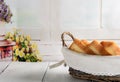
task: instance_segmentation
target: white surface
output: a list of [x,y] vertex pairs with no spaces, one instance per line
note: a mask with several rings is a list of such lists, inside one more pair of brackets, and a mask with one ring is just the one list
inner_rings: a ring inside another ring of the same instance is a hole
[[41,62],[37,63],[30,63],[18,62],[14,62],[12,63],[11,63],[9,67],[0,75],[0,82],[42,82],[42,78],[43,78],[45,72],[48,65],[47,61],[46,63],[39,63]]
[[[70,68],[71,67],[77,70],[79,70],[90,74],[99,75],[105,75],[109,76],[118,75],[120,74],[120,69],[119,71],[120,65],[120,56],[100,56],[90,55],[77,53],[68,49],[69,48],[64,48],[63,46],[62,51],[65,58],[65,60],[67,64],[67,66],[68,64]],[[113,69],[110,69],[111,68]]]
[[120,7],[119,2],[120,4],[120,0],[102,0],[103,4],[102,5],[103,10],[102,8],[103,15],[102,19],[103,17],[103,27],[108,28],[120,28],[119,25],[120,27],[120,21],[119,23],[120,19],[120,8],[119,10]]
[[84,28],[99,28],[100,19],[99,15],[100,17],[100,5],[99,0],[61,0],[60,3],[60,27],[63,29],[68,29],[75,28],[73,29]]
[[[68,67],[61,66],[53,69],[48,69],[46,75],[44,79],[44,82],[88,82],[86,81],[81,80],[77,79],[76,79],[70,76],[68,71]],[[53,64],[55,63],[51,63],[50,65]]]
[[11,63],[9,62],[0,62],[0,75],[2,73],[7,66],[7,65]]
[[[38,39],[44,41],[59,40],[59,42],[61,38],[60,37],[61,33],[65,31],[69,31],[77,35],[77,37],[87,39],[119,39],[119,37],[120,33],[118,29],[120,29],[119,24],[120,26],[119,19],[120,21],[119,14],[120,12],[119,7],[119,3],[120,1],[118,0],[103,0],[103,28],[99,30],[96,25],[94,25],[98,21],[93,21],[99,19],[99,15],[98,18],[95,16],[99,14],[96,13],[99,13],[99,2],[97,2],[102,0],[49,0],[36,0],[34,3],[34,0],[11,0],[6,0],[10,5],[10,6],[13,11],[13,17],[12,17],[14,20],[12,22],[13,25],[11,26],[11,24],[8,24],[8,27],[10,27],[15,27],[22,28],[24,33],[26,34],[30,34],[31,35],[33,39]],[[68,27],[74,27],[73,29]],[[6,30],[9,31],[9,29],[7,28]],[[96,28],[97,29],[92,29],[92,28]],[[25,4],[30,3],[27,5]],[[93,14],[97,14],[96,15],[94,15]],[[92,25],[92,26],[90,25],[91,23]],[[106,28],[106,29],[102,29],[104,28]],[[93,11],[95,10],[96,12]],[[81,24],[82,22],[82,26]]]
[[86,81],[81,80],[77,79],[76,79],[70,76],[68,71],[68,67],[61,66],[53,69],[49,69],[48,66],[57,62],[51,63],[49,65],[49,62],[29,63],[25,62],[27,63],[23,62],[12,62],[6,69],[1,75],[0,73],[0,82],[88,82]]
[[51,62],[55,61],[59,61],[63,59],[63,56],[60,50],[61,48],[61,44],[60,43],[58,44],[54,44],[56,43],[52,44],[54,43],[48,44],[43,43],[45,44],[41,44],[41,42],[38,43],[39,47],[38,45],[40,52],[41,56],[42,54],[43,60],[44,61],[50,61],[48,62],[53,61]]
[[20,1],[17,1],[17,13],[18,17],[17,22],[19,27],[25,27],[23,26],[30,28],[28,27],[32,27],[31,26],[36,28],[40,28],[42,27],[43,29],[49,27],[49,11],[50,7],[49,9],[50,3],[49,5],[49,0],[35,0],[37,1],[31,0],[24,0],[26,1],[22,0],[18,0]]

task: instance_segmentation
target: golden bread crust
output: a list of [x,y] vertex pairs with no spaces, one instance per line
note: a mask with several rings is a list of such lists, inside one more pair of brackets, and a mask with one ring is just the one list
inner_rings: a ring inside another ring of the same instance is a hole
[[105,50],[111,55],[120,55],[120,50],[119,46],[115,43],[111,41],[102,41],[101,43],[104,47]]
[[120,55],[120,48],[119,47],[115,42],[111,41],[102,41],[100,42],[96,40],[93,40],[91,43],[86,40],[84,40],[74,39],[73,43],[70,45],[69,49],[80,53],[83,53],[95,55],[110,56]]
[[78,39],[75,39],[71,46],[70,45],[69,49],[82,53],[87,53],[85,52],[85,48],[87,44],[85,41],[80,42],[82,41]]
[[96,40],[95,40],[91,42],[88,47],[97,55],[103,54],[101,53],[103,52],[101,52],[103,48],[104,47],[100,44],[101,43]]

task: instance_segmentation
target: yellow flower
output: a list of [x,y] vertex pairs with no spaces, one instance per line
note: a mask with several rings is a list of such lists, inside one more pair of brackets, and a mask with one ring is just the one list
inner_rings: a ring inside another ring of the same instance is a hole
[[11,33],[9,33],[9,37],[13,37],[13,34]]
[[39,55],[35,55],[37,56],[37,60],[41,62],[42,61],[42,57]]
[[40,50],[35,50],[35,54],[40,54],[39,51]]
[[6,35],[9,36],[10,34],[10,32],[7,32]]
[[24,42],[26,46],[28,45],[28,41],[25,40]]
[[26,62],[30,62],[30,59],[27,59]]
[[10,44],[12,41],[12,39],[7,39],[7,40]]
[[33,50],[36,50],[37,48],[37,44],[35,43],[34,42],[31,46]]
[[5,38],[9,38],[10,34],[10,32],[7,32],[5,36]]
[[12,41],[16,40],[15,39],[14,37],[15,36],[11,37]]
[[23,51],[21,50],[19,54],[20,57],[24,57],[25,55]]
[[29,56],[31,54],[27,53],[26,56]]
[[16,46],[13,46],[13,50],[16,50],[17,49]]
[[22,36],[20,36],[20,42],[23,42],[24,41],[24,37]]
[[13,59],[13,61],[17,61],[18,60],[17,57],[14,56]]
[[16,46],[13,46],[13,50],[16,50]]
[[26,52],[29,52],[29,47],[27,47],[26,50]]
[[16,36],[16,43],[19,43],[19,38],[20,37]]
[[8,32],[6,35],[6,37],[10,37],[8,38],[14,40],[14,35],[12,33]]
[[16,56],[18,56],[20,51],[18,50],[20,49],[16,49],[15,52]]
[[20,49],[24,52],[25,50],[25,48]]
[[27,35],[26,37],[27,41],[30,41],[31,39],[30,35]]
[[14,34],[18,33],[18,32],[22,30],[20,29],[19,29],[15,27],[13,29]]
[[20,47],[17,45],[15,46],[13,46],[13,50],[15,50]]
[[37,59],[40,63],[42,61],[42,57],[40,57]]

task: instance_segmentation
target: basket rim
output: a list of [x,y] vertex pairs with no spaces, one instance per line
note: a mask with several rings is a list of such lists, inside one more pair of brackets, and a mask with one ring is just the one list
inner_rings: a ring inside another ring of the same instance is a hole
[[[111,76],[118,75],[120,74],[120,69],[119,71],[120,65],[120,57],[115,57],[117,56],[113,57],[109,57],[99,56],[100,57],[96,56],[92,56],[88,55],[87,56],[82,54],[83,55],[79,55],[79,53],[74,52],[65,47],[62,47],[62,51],[64,58],[65,61],[68,66],[74,68],[74,69],[82,71],[90,74],[97,75],[102,75],[109,76],[107,75]],[[68,50],[69,50],[69,52],[65,51]],[[110,69],[111,68],[113,69]]]
[[119,58],[120,56],[120,55],[100,55],[88,54],[77,52],[74,51],[69,49],[70,48],[64,47],[62,47],[62,49],[66,49],[73,53],[76,53],[76,55],[82,55],[92,57],[109,57],[109,58],[114,57],[117,58],[115,57]]

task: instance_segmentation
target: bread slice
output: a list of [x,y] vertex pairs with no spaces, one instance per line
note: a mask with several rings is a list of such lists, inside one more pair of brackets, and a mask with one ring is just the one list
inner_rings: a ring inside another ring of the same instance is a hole
[[90,43],[86,40],[84,40],[74,39],[73,43],[70,45],[69,49],[80,53],[91,54],[95,55],[110,56],[120,55],[120,50],[119,46],[115,43],[111,41],[104,41],[100,42],[96,40],[94,40]]
[[78,45],[73,42],[69,48],[69,49],[77,52],[84,53],[84,49],[83,51]]
[[101,55],[102,53],[103,46],[101,45],[99,41],[95,40],[91,42],[88,47],[97,55]]
[[82,53],[91,54],[95,54],[88,48],[89,42],[87,40],[83,40],[75,39],[72,44],[69,48],[69,49]]
[[101,43],[106,51],[111,55],[113,56],[118,55],[120,55],[120,50],[119,46],[115,43],[111,41],[102,41]]
[[82,45],[81,40],[77,39],[76,38],[70,46],[69,49],[70,49],[77,52],[84,53],[86,52],[84,50],[85,44],[83,44]]

